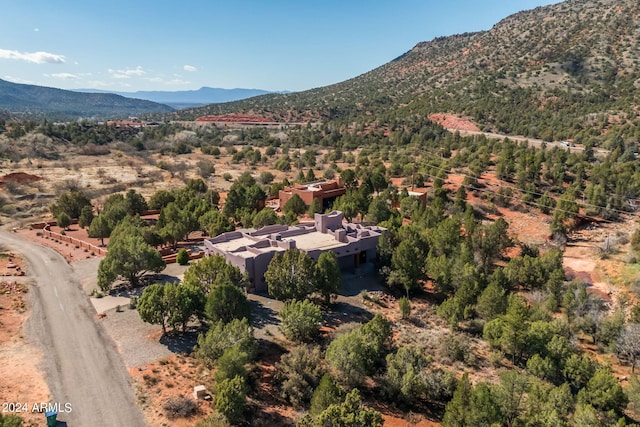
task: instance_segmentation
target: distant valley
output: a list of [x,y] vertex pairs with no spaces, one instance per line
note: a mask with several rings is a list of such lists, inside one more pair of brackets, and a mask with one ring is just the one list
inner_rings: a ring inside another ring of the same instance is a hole
[[181,91],[158,91],[114,92],[92,89],[64,90],[56,88],[14,83],[0,79],[0,117],[8,118],[40,120],[44,118],[64,121],[82,118],[103,119],[134,116],[149,114],[162,114],[185,108],[236,101],[261,95],[273,93],[265,90],[236,88],[230,89],[203,87],[197,90]]
[[[9,112],[11,116],[34,119],[50,118],[57,120],[66,120],[80,118],[98,118],[125,117],[135,115],[154,113],[167,113],[174,110],[169,106],[146,100],[125,98],[119,95],[107,93],[82,93],[54,88],[8,82],[0,79],[0,109]],[[5,113],[1,115],[9,115]]]
[[202,87],[197,90],[175,91],[147,91],[125,92],[112,92],[94,89],[77,89],[76,92],[93,93],[112,93],[129,98],[146,100],[170,106],[174,108],[179,109],[200,106],[210,104],[236,101],[267,94],[278,93],[287,93],[285,92],[274,92],[258,89],[254,89],[236,88],[230,89],[206,87]]

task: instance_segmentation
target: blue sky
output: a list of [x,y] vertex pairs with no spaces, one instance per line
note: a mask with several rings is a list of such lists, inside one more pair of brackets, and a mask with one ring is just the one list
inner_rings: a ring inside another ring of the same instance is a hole
[[515,12],[558,2],[546,0],[372,0],[326,0],[322,1],[288,0],[241,0],[220,2],[216,0],[127,0],[98,1],[94,0],[8,0],[3,6],[0,18],[0,78],[11,81],[70,89],[91,88],[118,91],[154,90],[190,90],[205,86],[227,88],[251,88],[298,91],[335,83],[357,76],[387,62],[409,50],[419,42],[453,34],[490,29],[497,22]]

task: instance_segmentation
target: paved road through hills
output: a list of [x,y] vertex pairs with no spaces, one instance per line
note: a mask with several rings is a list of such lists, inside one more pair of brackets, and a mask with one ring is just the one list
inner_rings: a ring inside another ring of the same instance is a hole
[[22,254],[28,263],[28,271],[37,283],[30,290],[32,302],[32,313],[27,324],[27,336],[40,345],[44,355],[44,371],[52,396],[52,402],[58,402],[62,408],[69,402],[72,410],[68,413],[59,413],[58,420],[66,422],[69,427],[104,426],[141,427],[146,426],[142,412],[137,406],[128,373],[114,343],[96,320],[96,314],[88,299],[73,278],[72,269],[60,255],[51,249],[26,241],[16,234],[0,232],[0,242]]

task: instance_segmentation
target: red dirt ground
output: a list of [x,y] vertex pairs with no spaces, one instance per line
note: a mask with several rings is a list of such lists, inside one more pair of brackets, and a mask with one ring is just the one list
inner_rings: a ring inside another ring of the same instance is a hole
[[167,426],[184,427],[193,426],[197,420],[204,418],[213,411],[209,400],[198,400],[198,407],[197,414],[188,418],[180,418],[171,420],[166,416],[163,406],[168,398],[182,395],[193,399],[193,387],[199,385],[205,385],[211,394],[212,387],[208,382],[209,373],[201,369],[200,364],[192,358],[179,355],[175,355],[146,365],[129,369],[130,374],[137,391],[138,401],[143,410],[146,419],[150,426]]
[[[387,427],[433,427],[440,426],[440,423],[435,422],[423,419],[422,415],[416,414],[410,414],[405,418],[401,416],[397,415],[392,415],[388,413],[383,412],[384,426]],[[379,410],[379,408],[375,408]]]
[[477,132],[481,130],[475,123],[470,120],[458,117],[450,114],[440,113],[428,115],[428,119],[432,121],[441,125],[447,129],[461,130],[470,131],[475,131]]
[[[38,235],[41,230],[20,229],[16,231],[19,235],[40,245],[54,249],[64,257],[68,262],[90,258],[97,256],[90,251],[82,248],[77,248],[72,244],[58,241]],[[100,240],[91,238],[86,235],[86,230],[80,228],[74,224],[70,230],[66,231],[66,235],[82,240],[87,241],[97,246],[100,244]],[[59,227],[51,227],[51,231],[59,232],[61,231]],[[105,239],[105,245],[109,240]]]
[[[0,285],[0,401],[19,403],[22,410],[22,405],[27,404],[27,410],[16,414],[23,418],[25,427],[33,427],[43,425],[44,415],[32,411],[34,403],[48,402],[50,398],[49,390],[41,371],[37,370],[43,356],[38,350],[24,339],[23,332],[24,323],[28,316],[28,304],[26,300],[27,285],[11,281],[2,281]],[[18,266],[24,272],[24,263],[22,259],[10,253],[5,253],[0,259],[0,275],[7,277],[14,274]],[[9,268],[11,264],[17,266]]]
[[42,180],[44,178],[37,176],[22,172],[13,172],[15,173],[10,173],[0,177],[0,183],[11,182],[21,184],[30,183]]
[[[532,208],[531,212],[522,212],[513,210],[510,208],[496,207],[497,214],[486,214],[487,218],[495,220],[502,216],[509,225],[509,231],[510,235],[525,243],[541,245],[547,242],[550,233],[549,228],[546,224],[549,219],[549,215],[542,214],[537,210]],[[484,190],[496,193],[503,183],[496,179],[494,173],[484,173],[478,181],[486,186]],[[445,180],[443,187],[454,194],[462,184],[465,176],[461,174],[450,173]],[[477,197],[471,192],[467,190],[467,202],[477,208],[481,206],[485,206],[490,203]],[[401,189],[404,178],[391,178],[392,184]],[[429,191],[430,187],[425,188],[418,188],[414,191]]]
[[199,117],[194,120],[197,122],[218,122],[241,123],[277,123],[270,119],[260,116],[256,115],[240,114],[227,114],[225,115],[212,115]]

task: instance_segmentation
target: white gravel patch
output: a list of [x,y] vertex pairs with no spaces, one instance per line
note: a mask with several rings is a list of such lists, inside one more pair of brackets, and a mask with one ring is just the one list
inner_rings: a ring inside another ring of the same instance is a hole
[[164,345],[160,343],[161,327],[157,325],[153,325],[145,323],[141,320],[136,310],[129,309],[127,305],[124,305],[121,312],[117,312],[113,309],[106,312],[106,317],[99,320],[103,325],[108,333],[116,343],[118,349],[121,354],[126,367],[131,368],[142,366],[146,364],[172,355],[173,353]]
[[130,303],[130,298],[126,297],[116,296],[107,296],[100,298],[89,298],[92,304],[96,310],[97,313],[102,313],[108,310],[114,309],[118,306],[125,307]]

